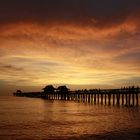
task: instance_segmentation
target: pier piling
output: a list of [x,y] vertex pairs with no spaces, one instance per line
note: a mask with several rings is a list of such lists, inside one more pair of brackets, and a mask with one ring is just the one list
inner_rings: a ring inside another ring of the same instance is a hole
[[[17,90],[17,92],[13,93],[14,96],[25,97],[32,97],[41,98],[49,100],[60,100],[73,101],[87,103],[92,103],[96,104],[96,102],[99,104],[103,105],[103,104],[107,105],[105,104],[111,105],[111,104],[119,106],[121,104],[123,107],[124,105],[127,107],[132,106],[130,107],[138,106],[139,104],[139,88],[130,87],[129,88],[113,89],[103,90],[99,89],[89,90],[84,89],[86,90],[71,91],[66,93],[64,91],[63,93],[59,91],[47,93],[45,92],[26,92],[26,93],[19,91],[21,90]],[[53,88],[50,86],[49,86],[49,87]]]

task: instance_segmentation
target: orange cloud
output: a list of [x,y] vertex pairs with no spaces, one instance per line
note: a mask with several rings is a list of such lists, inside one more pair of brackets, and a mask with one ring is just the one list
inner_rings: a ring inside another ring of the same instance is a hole
[[[95,26],[87,26],[83,27],[79,25],[73,24],[62,24],[58,23],[44,25],[33,23],[25,22],[27,23],[18,23],[2,26],[0,28],[0,67],[1,75],[0,73],[1,80],[6,81],[9,83],[14,83],[30,85],[39,85],[48,83],[84,84],[112,84],[116,84],[115,79],[119,81],[124,78],[124,84],[127,79],[133,79],[133,77],[139,77],[139,66],[140,62],[138,61],[140,52],[140,38],[138,22],[134,21],[127,20],[122,23],[117,25],[116,25],[100,29]],[[137,57],[134,56],[137,54]]]

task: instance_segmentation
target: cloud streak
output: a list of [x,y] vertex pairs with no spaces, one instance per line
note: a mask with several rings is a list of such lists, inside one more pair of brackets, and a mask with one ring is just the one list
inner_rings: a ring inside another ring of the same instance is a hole
[[34,85],[57,84],[61,83],[74,85],[78,84],[85,85],[83,84],[94,85],[106,85],[106,83],[111,86],[121,86],[121,84],[130,83],[139,84],[140,67],[139,55],[140,57],[140,34],[139,5],[139,1],[135,0],[124,0],[123,2],[120,0],[116,1],[112,0],[104,1],[91,0],[63,1],[59,2],[55,0],[48,1],[42,0],[41,2],[36,0],[28,2],[25,0],[20,2],[16,0],[10,1],[4,0],[6,1],[1,1],[0,10],[1,8],[0,21],[0,81],[8,84],[29,85],[36,86]]

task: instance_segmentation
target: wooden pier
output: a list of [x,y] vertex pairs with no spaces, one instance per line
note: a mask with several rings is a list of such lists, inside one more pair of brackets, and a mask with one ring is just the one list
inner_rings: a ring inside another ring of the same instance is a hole
[[27,97],[31,97],[42,98],[48,100],[60,100],[73,101],[85,103],[110,105],[109,106],[111,105],[116,106],[114,105],[121,106],[119,105],[130,107],[136,106],[137,108],[139,104],[139,96],[140,90],[137,86],[137,88],[133,87],[128,87],[130,88],[112,89],[102,89],[83,90],[69,91],[65,92],[59,91],[57,90],[53,92],[52,90],[49,94],[49,92],[46,93],[45,91],[43,92],[21,92],[19,89],[17,92],[13,93],[14,96]]

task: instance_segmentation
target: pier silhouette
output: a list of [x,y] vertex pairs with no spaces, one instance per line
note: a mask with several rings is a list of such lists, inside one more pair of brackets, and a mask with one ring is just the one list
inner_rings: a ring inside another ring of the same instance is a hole
[[82,90],[78,90],[72,91],[65,86],[60,86],[57,88],[55,88],[51,85],[49,85],[45,87],[42,92],[23,92],[20,90],[18,90],[12,94],[15,96],[24,97],[29,97],[42,98],[48,100],[60,100],[71,101],[75,101],[85,103],[110,105],[116,106],[114,105],[120,106],[120,105],[128,107],[138,107],[139,103],[139,99],[138,95],[140,94],[140,88],[132,86],[133,87],[125,87],[118,89],[92,89],[88,90],[86,89]]

